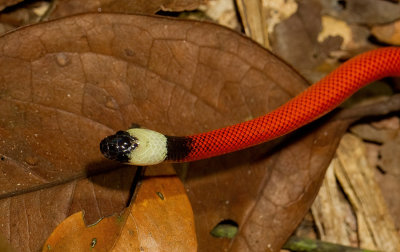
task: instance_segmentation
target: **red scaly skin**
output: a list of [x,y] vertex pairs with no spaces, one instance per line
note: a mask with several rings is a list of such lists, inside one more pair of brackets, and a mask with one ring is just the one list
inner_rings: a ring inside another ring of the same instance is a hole
[[373,81],[389,76],[400,76],[400,48],[390,47],[371,51],[357,56],[346,62],[323,79],[308,88],[303,92],[285,104],[273,111],[263,116],[239,124],[216,130],[196,135],[188,136],[192,139],[191,148],[191,152],[184,159],[179,161],[186,162],[204,159],[247,148],[273,139],[279,137],[299,128],[300,127],[311,122],[332,110],[338,106],[350,96],[358,90]]

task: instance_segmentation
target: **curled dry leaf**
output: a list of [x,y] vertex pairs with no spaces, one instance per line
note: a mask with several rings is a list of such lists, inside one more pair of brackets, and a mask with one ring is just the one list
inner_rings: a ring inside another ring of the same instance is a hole
[[155,14],[158,10],[173,11],[179,11],[192,10],[198,7],[203,0],[158,0],[154,1],[140,0],[120,0],[116,1],[112,0],[88,1],[71,0],[58,0],[50,18],[55,18],[64,17],[76,14],[88,12],[115,12],[122,13]]
[[154,14],[158,11],[162,10],[169,11],[179,11],[192,10],[198,7],[204,0],[159,0],[155,1],[139,0],[121,0],[117,1],[111,0],[89,1],[70,0],[48,1],[26,1],[20,4],[21,0],[5,0],[0,2],[0,10],[6,7],[10,7],[7,11],[0,12],[0,34],[4,33],[22,26],[33,24],[41,21],[59,18],[89,12],[105,12],[146,14]]
[[393,21],[399,18],[400,4],[393,1],[365,0],[345,0],[341,1],[323,0],[317,0],[322,3],[323,8],[322,12],[329,15],[340,19],[352,24],[355,23],[365,25],[371,25],[388,23]]
[[1,0],[0,3],[0,11],[6,8],[7,7],[11,6],[23,1],[24,0]]
[[400,21],[397,21],[389,24],[379,25],[372,27],[371,32],[378,40],[386,43],[399,46],[400,44]]
[[[8,4],[7,9],[2,10],[0,13],[0,34],[3,34],[7,32],[15,29],[19,27],[37,23],[45,18],[51,5],[48,1],[2,1],[2,4]],[[0,9],[7,6],[1,6],[0,2]]]
[[[125,207],[130,197],[129,189],[132,183],[132,178],[135,173],[135,169],[118,169],[114,171],[90,177],[89,179],[77,180],[56,185],[49,183],[47,188],[38,190],[34,187],[28,192],[11,197],[7,197],[0,200],[0,210],[3,214],[0,216],[1,230],[2,235],[6,237],[13,247],[18,251],[37,251],[42,247],[44,242],[58,224],[70,215],[83,210],[88,213],[85,217],[87,224],[93,223],[102,217],[121,212]],[[1,169],[3,173],[11,170],[14,167],[2,168]],[[7,179],[2,176],[2,180]]]
[[[322,0],[300,0],[296,2],[298,6],[297,12],[293,15],[277,24],[270,38],[272,51],[294,66],[300,73],[310,81],[314,82],[320,79],[339,65],[342,61],[362,52],[376,47],[377,45],[372,43],[370,27],[391,22],[400,18],[400,4],[388,1],[370,0],[346,0],[342,1]],[[396,36],[392,35],[395,28],[394,24],[389,26],[378,26],[373,31],[378,39],[383,42],[396,41]],[[290,5],[290,1],[286,1],[285,6]]]
[[192,210],[184,189],[178,178],[173,176],[165,177],[155,177],[145,179],[139,187],[133,202],[121,215],[116,215],[102,219],[98,222],[90,226],[86,226],[83,220],[83,213],[79,212],[70,216],[57,227],[45,243],[42,251],[146,251],[196,251],[196,238]]
[[[299,1],[298,4],[297,12],[286,19],[277,24],[271,37],[270,36],[272,51],[294,66],[298,71],[310,81],[314,82],[322,78],[327,72],[317,71],[325,62],[329,57],[331,52],[339,49],[343,40],[340,36],[329,36],[321,38],[320,33],[322,29],[321,13],[322,7],[319,0],[312,0],[310,1]],[[329,71],[334,69],[329,69]]]
[[[184,135],[197,133],[237,123],[263,114],[277,107],[305,88],[307,83],[291,68],[250,40],[234,32],[212,24],[155,17],[114,14],[88,14],[70,17],[21,29],[0,38],[0,150],[1,207],[9,214],[3,216],[0,230],[14,245],[26,251],[35,251],[44,240],[43,235],[48,234],[65,217],[79,210],[80,205],[85,211],[85,216],[92,220],[113,209],[118,211],[125,206],[124,200],[135,169],[120,168],[115,184],[112,173],[101,173],[99,180],[77,182],[76,178],[83,178],[90,174],[118,168],[117,164],[104,160],[99,151],[99,141],[116,130],[127,128],[133,123],[171,135]],[[291,233],[308,209],[316,194],[339,138],[350,120],[341,120],[316,128],[321,121],[291,135],[277,146],[275,142],[221,157],[189,164],[187,170],[177,165],[186,179],[185,185],[193,208],[200,251],[232,250],[277,250]],[[213,238],[209,233],[219,222],[229,219],[237,223],[240,230],[233,240]]]
[[379,167],[375,173],[375,177],[379,184],[390,212],[395,222],[396,228],[400,229],[400,204],[399,200],[400,194],[400,173],[398,167],[400,161],[398,153],[399,153],[400,140],[399,119],[398,117],[392,117],[370,124],[360,124],[352,127],[351,131],[355,134],[363,139],[371,142],[367,146],[370,151],[368,155],[369,161],[375,166]]

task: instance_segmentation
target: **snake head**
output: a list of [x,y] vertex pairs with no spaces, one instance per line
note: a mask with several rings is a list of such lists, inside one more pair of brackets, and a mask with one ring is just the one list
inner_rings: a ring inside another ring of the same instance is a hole
[[102,140],[100,144],[100,149],[102,153],[106,158],[133,165],[139,165],[141,166],[158,164],[164,161],[167,156],[167,138],[162,134],[148,129],[138,128],[134,128],[123,131],[119,131],[114,135],[109,136]]
[[138,139],[132,136],[126,131],[119,131],[115,134],[107,137],[102,140],[100,144],[100,148],[101,152],[105,157],[109,159],[114,160],[121,162],[129,162],[131,152],[138,147]]

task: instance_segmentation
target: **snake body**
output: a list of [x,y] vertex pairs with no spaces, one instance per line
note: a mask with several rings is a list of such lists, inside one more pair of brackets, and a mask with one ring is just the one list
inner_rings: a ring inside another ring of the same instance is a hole
[[[313,121],[331,111],[362,87],[376,80],[390,76],[400,76],[400,48],[394,47],[388,47],[370,51],[359,55],[347,61],[324,78],[317,82],[289,101],[266,115],[234,125],[204,133],[188,136],[179,137],[175,136],[166,136],[148,129],[131,129],[127,131],[120,131],[116,134],[103,139],[100,144],[101,151],[105,157],[115,160],[135,165],[151,165],[165,161],[180,162],[187,162],[204,159],[225,154],[250,147],[279,137],[295,130]],[[152,156],[144,162],[136,158],[135,152],[146,153]],[[151,135],[156,134],[157,136],[153,143],[149,142],[152,137],[147,137],[147,133]]]

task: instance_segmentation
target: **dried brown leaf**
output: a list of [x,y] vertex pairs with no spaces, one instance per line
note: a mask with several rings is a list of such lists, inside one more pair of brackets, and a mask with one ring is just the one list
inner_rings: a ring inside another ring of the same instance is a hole
[[286,19],[295,13],[297,9],[297,5],[296,1],[292,0],[288,1],[284,0],[268,1],[237,0],[236,2],[238,10],[240,14],[246,35],[256,41],[262,45],[266,48],[270,49],[269,35],[274,29],[275,25]]
[[[5,212],[0,230],[16,247],[33,252],[54,227],[67,216],[83,208],[87,217],[93,219],[111,211],[117,212],[124,207],[135,168],[120,169],[117,181],[108,173],[101,174],[101,179],[88,182],[75,180],[93,173],[100,173],[120,166],[103,158],[98,149],[99,140],[117,130],[128,128],[133,122],[169,135],[193,134],[240,122],[263,114],[277,107],[305,88],[307,83],[293,70],[267,51],[248,39],[234,32],[212,24],[155,17],[114,14],[87,14],[58,20],[21,29],[0,38],[0,149],[1,157],[0,170],[2,207]],[[291,135],[277,146],[275,142],[210,160],[191,163],[181,176],[186,177],[186,186],[195,216],[200,251],[232,250],[277,250],[291,233],[308,209],[316,194],[339,137],[351,120],[341,120],[319,127],[321,121]],[[209,233],[216,224],[225,219],[231,219],[239,224],[239,232],[233,241],[211,237]],[[106,202],[118,198],[115,202]]]
[[380,144],[374,144],[370,143],[366,145],[369,152],[368,157],[369,163],[378,168],[375,173],[376,179],[382,191],[389,210],[395,222],[396,228],[400,229],[400,203],[398,200],[400,196],[400,177],[398,165],[399,163],[399,155],[398,155],[400,139],[399,135],[399,118],[395,116],[369,124],[361,124],[351,127],[351,131],[363,139],[369,141],[377,142]]
[[36,23],[42,20],[47,13],[51,5],[48,1],[21,1],[21,3],[18,1],[10,1],[10,3],[15,4],[0,12],[0,35],[6,32],[22,26]]
[[396,45],[400,45],[400,20],[389,24],[379,25],[372,27],[371,32],[378,40],[389,44]]
[[90,226],[86,226],[83,220],[83,213],[79,212],[70,216],[57,227],[45,243],[42,251],[146,251],[196,251],[196,237],[194,228],[193,215],[191,207],[183,186],[177,177],[171,176],[169,177],[155,177],[145,179],[140,186],[135,197],[135,201],[120,215],[116,215],[102,219],[98,222]]
[[[298,71],[310,81],[314,82],[320,79],[339,65],[342,61],[362,52],[379,46],[375,44],[371,38],[371,32],[368,26],[391,22],[400,18],[400,4],[388,1],[372,0],[333,1],[329,0],[298,0],[298,12],[276,25],[271,38],[272,51],[294,66]],[[381,36],[383,41],[387,41],[391,35]],[[385,29],[389,34],[393,27]],[[394,41],[395,37],[391,37],[389,41]]]
[[331,52],[339,49],[343,40],[340,36],[330,36],[318,42],[319,35],[322,30],[321,12],[322,7],[318,0],[311,1],[299,1],[297,12],[285,20],[277,24],[271,37],[271,41],[272,51],[281,57],[293,66],[304,76],[310,81],[314,82],[322,78],[328,72],[332,70],[332,66],[328,71],[318,71],[329,57]]
[[[88,225],[93,223],[102,217],[110,215],[114,213],[118,213],[124,209],[129,199],[129,188],[132,182],[132,178],[135,173],[133,168],[127,169],[119,169],[110,173],[106,173],[92,177],[88,180],[79,180],[54,186],[48,183],[48,188],[37,190],[33,187],[29,192],[10,197],[4,198],[0,200],[0,211],[3,213],[0,218],[1,227],[0,231],[17,251],[37,251],[42,247],[44,242],[58,224],[70,215],[83,210],[88,214],[84,216],[91,218],[86,220]],[[14,167],[1,166],[2,173]],[[2,175],[2,182],[6,178]],[[27,176],[28,173],[21,176]],[[112,182],[113,186],[109,186]]]
[[400,204],[398,200],[400,196],[400,178],[398,166],[399,163],[398,146],[400,142],[399,137],[399,117],[391,117],[386,119],[368,124],[359,124],[352,127],[350,129],[353,133],[365,140],[379,143],[380,144],[366,143],[368,153],[367,157],[371,165],[376,168],[375,177],[378,182],[381,189],[389,210],[395,222],[396,228],[399,229],[400,225]]
[[400,8],[400,4],[395,2],[390,1],[372,0],[347,0],[341,1],[323,0],[319,0],[323,7],[323,13],[338,18],[347,22],[351,24],[356,23],[356,24],[369,25],[382,24],[392,22],[399,18]]
[[158,10],[175,11],[177,12],[187,10],[192,10],[198,7],[203,0],[159,0],[155,1],[139,0],[117,0],[119,1],[111,0],[91,1],[69,0],[58,0],[53,12],[50,16],[50,18],[58,18],[86,12],[112,12],[132,14],[136,13],[141,14],[155,14]]
[[400,247],[400,239],[394,225],[392,218],[389,214],[381,192],[374,178],[374,173],[372,167],[368,165],[366,158],[366,150],[361,140],[355,136],[350,134],[346,134],[341,141],[337,151],[337,155],[339,162],[336,162],[335,171],[337,178],[353,207],[357,220],[357,226],[359,237],[360,246],[365,248],[391,252],[399,251]]
[[1,0],[0,3],[0,11],[6,8],[7,7],[11,6],[23,1],[24,0]]

